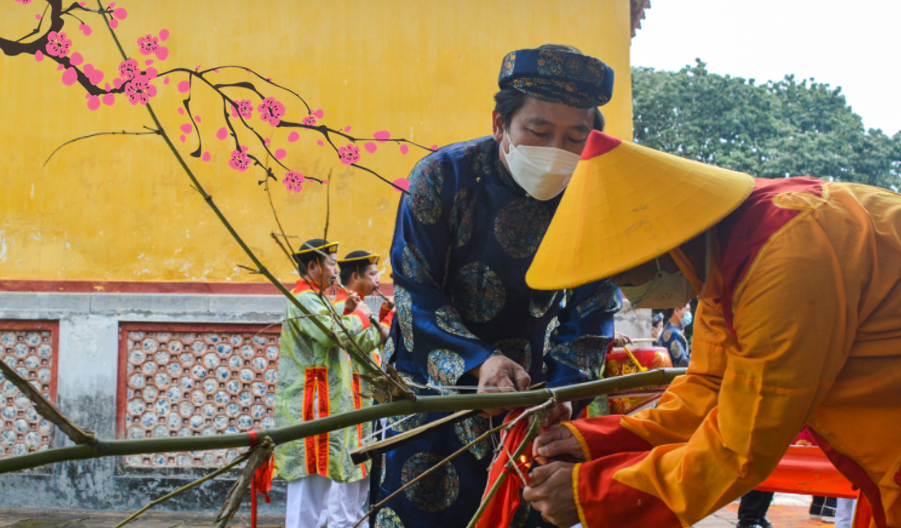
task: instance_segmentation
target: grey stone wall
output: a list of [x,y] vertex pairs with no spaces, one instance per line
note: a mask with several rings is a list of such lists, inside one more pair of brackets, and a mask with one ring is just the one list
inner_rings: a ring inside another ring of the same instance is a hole
[[[116,403],[118,387],[118,327],[121,322],[188,323],[275,323],[282,318],[285,299],[276,295],[98,294],[0,293],[0,320],[59,320],[58,384],[57,399],[59,408],[75,422],[107,439],[116,438]],[[138,473],[125,469],[119,458],[105,458],[52,465],[39,472],[0,475],[0,507],[26,508],[135,509],[198,478],[197,470],[177,468]],[[234,480],[226,476],[206,483],[161,505],[159,509],[179,511],[217,511]],[[260,502],[261,514],[284,514],[285,483],[276,481],[270,505]],[[53,440],[53,447],[72,445],[71,441],[57,431]]]

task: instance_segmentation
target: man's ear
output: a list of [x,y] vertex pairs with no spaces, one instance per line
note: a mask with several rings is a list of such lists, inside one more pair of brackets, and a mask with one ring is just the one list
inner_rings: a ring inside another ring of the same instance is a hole
[[503,140],[505,129],[502,116],[497,110],[492,110],[492,123],[493,137],[495,141],[499,143]]

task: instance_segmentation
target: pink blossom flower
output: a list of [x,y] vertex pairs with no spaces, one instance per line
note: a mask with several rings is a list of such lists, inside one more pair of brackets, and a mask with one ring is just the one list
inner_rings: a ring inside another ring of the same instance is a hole
[[91,35],[92,31],[91,27],[85,24],[81,24],[80,23],[79,28],[83,33],[86,37],[87,36]]
[[62,81],[66,86],[70,86],[77,82],[78,74],[77,70],[73,67],[67,68],[62,77]]
[[253,107],[252,101],[248,100],[240,100],[236,101],[238,105],[237,109],[242,118],[248,119],[252,117]]
[[203,154],[202,160],[205,162],[209,162],[211,160],[211,156],[209,151],[205,151]]
[[35,53],[35,59],[37,62],[41,62],[42,61],[44,57],[43,53],[39,50],[38,49]]
[[289,134],[288,138],[288,142],[296,142],[299,138],[300,137],[298,132],[297,131],[293,131]]
[[346,165],[350,165],[359,161],[360,157],[360,152],[359,148],[349,143],[347,146],[339,148],[339,156],[342,163]]
[[119,70],[120,77],[127,81],[134,79],[140,72],[140,68],[139,64],[137,60],[132,58],[125,61],[121,62],[118,68]]
[[113,12],[113,16],[116,18],[120,20],[124,20],[127,16],[128,15],[127,11],[123,8],[116,8]]
[[313,126],[315,126],[317,123],[315,116],[311,115],[307,115],[309,116],[304,117],[303,122],[304,125]]
[[149,99],[155,96],[157,91],[155,86],[150,83],[148,78],[144,75],[137,75],[134,79],[127,83],[124,90],[125,94],[129,96],[129,102],[134,105],[140,104],[145,106],[149,101]]
[[99,97],[95,95],[89,97],[88,104],[88,108],[93,111],[95,111],[100,108],[101,101]]
[[405,155],[407,154],[409,149],[408,145],[404,144],[401,144],[399,148],[400,152]]
[[86,64],[83,69],[83,73],[87,76],[92,85],[99,85],[102,81],[104,77],[104,73],[99,70],[94,68],[92,64]]
[[138,39],[138,44],[142,55],[148,55],[155,52],[159,46],[158,42],[159,42],[158,38],[149,34],[145,36]]
[[305,177],[301,173],[293,171],[288,171],[283,179],[283,183],[287,188],[287,189],[294,192],[298,192],[302,190],[302,185],[305,181]]
[[55,31],[51,31],[48,35],[48,42],[45,47],[48,54],[58,57],[65,57],[69,52],[72,42],[69,38],[68,40],[65,33],[58,33]]
[[392,183],[397,187],[405,191],[409,190],[410,183],[408,179],[404,178],[395,179]]
[[18,2],[24,5],[26,5],[30,4],[32,0],[15,0]]
[[240,171],[245,171],[249,166],[251,161],[245,152],[237,150],[233,150],[231,154],[231,158],[229,161],[229,166],[234,169]]
[[285,108],[283,104],[272,97],[267,97],[262,102],[257,109],[260,113],[260,117],[264,122],[268,122],[272,126],[278,126],[280,119],[285,114]]

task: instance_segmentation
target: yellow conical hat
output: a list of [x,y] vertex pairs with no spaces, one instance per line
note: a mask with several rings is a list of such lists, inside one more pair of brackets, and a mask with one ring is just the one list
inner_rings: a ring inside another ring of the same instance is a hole
[[577,167],[526,276],[527,285],[538,290],[553,290],[573,287],[612,276],[635,267],[663,254],[701,234],[733,211],[747,198],[754,186],[753,179],[750,175],[680,158],[618,139],[600,132],[591,133]]

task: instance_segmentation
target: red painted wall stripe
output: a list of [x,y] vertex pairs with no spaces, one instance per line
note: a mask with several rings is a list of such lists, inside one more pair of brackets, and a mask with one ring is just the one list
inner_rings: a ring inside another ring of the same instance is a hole
[[[281,295],[276,287],[269,283],[193,282],[140,282],[118,281],[80,281],[20,280],[0,280],[0,292],[68,293],[133,293],[156,294],[210,294],[233,295]],[[380,284],[380,291],[387,295],[393,295],[393,283]],[[296,284],[282,283],[290,292]]]

